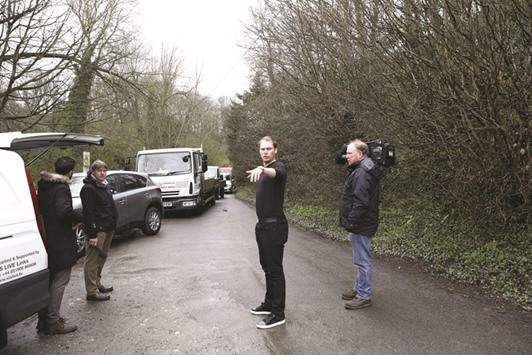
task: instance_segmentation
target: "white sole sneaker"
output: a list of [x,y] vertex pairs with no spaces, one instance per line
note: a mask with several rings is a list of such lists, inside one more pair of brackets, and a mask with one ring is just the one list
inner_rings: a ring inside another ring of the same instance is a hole
[[285,324],[285,318],[274,323],[269,324],[265,324],[264,320],[256,324],[257,328],[262,329],[269,329],[280,325]]
[[255,311],[254,309],[250,309],[250,313],[256,315],[268,315],[272,312],[266,311]]

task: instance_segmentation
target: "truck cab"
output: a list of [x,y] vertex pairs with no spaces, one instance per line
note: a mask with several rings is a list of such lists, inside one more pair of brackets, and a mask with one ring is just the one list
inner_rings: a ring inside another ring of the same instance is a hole
[[165,149],[156,149],[139,151],[137,154],[137,171],[147,173],[156,184],[161,188],[163,201],[163,205],[166,211],[179,211],[190,210],[201,212],[206,204],[215,204],[215,190],[211,188],[209,184],[205,182],[205,173],[208,169],[207,156],[200,148],[169,148]]

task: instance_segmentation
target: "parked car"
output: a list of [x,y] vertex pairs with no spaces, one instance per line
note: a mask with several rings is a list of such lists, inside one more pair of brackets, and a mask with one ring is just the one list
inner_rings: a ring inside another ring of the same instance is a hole
[[[107,180],[110,186],[118,213],[118,218],[117,227],[115,231],[116,234],[135,228],[140,228],[145,235],[154,235],[158,233],[161,227],[163,215],[163,206],[161,190],[150,178],[147,174],[129,171],[108,171]],[[73,206],[75,210],[82,211],[82,205],[80,195],[80,191],[84,184],[83,179],[88,175],[84,173],[77,173],[73,175],[70,186],[72,194]],[[84,230],[80,228],[76,231],[78,246],[78,253],[81,257],[85,253],[86,241],[86,236]]]
[[49,274],[47,253],[45,247],[46,240],[41,216],[38,209],[34,184],[26,166],[32,163],[24,162],[18,151],[38,150],[37,159],[48,149],[73,147],[83,145],[103,145],[105,137],[92,135],[71,133],[37,133],[3,132],[0,136],[0,182],[2,194],[0,201],[0,350],[7,345],[7,328],[31,316],[47,305],[49,300]]

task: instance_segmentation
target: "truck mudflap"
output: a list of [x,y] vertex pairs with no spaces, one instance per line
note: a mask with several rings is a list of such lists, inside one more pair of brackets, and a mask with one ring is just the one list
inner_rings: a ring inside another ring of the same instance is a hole
[[11,326],[23,320],[36,313],[41,309],[47,306],[49,299],[49,270],[45,269],[21,278],[0,285],[0,350],[7,344],[6,330]]

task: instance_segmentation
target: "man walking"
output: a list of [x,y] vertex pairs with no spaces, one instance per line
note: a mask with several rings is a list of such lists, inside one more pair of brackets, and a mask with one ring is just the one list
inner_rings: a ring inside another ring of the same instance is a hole
[[358,269],[357,276],[352,290],[342,293],[342,299],[349,301],[344,304],[346,309],[359,309],[371,306],[372,267],[371,246],[371,238],[375,235],[378,226],[380,189],[379,180],[382,174],[380,167],[368,156],[369,150],[367,145],[359,140],[354,140],[347,146],[347,160],[350,172],[343,189],[340,208],[340,225],[348,231],[353,254],[354,262]]
[[87,293],[86,299],[89,301],[105,301],[110,299],[109,292],[113,291],[113,287],[106,287],[101,284],[101,274],[107,258],[117,221],[118,217],[118,213],[114,204],[114,200],[109,188],[109,184],[106,179],[107,175],[107,166],[102,160],[96,160],[93,163],[87,177],[83,180],[84,184],[80,192],[85,220],[85,228],[88,239],[89,248],[87,248],[84,267],[85,284]]
[[50,299],[47,307],[39,312],[39,318],[37,326],[37,330],[44,330],[49,334],[63,334],[78,330],[76,325],[68,325],[60,315],[60,309],[65,289],[70,280],[72,266],[76,264],[78,259],[75,225],[83,220],[83,215],[73,210],[71,192],[69,186],[70,180],[74,172],[75,162],[71,157],[61,157],[55,163],[55,174],[44,171],[40,173],[41,178],[38,183],[38,193],[37,197],[39,208],[42,214],[47,239],[46,248],[48,255],[48,265],[50,272],[49,287]]
[[284,194],[287,176],[286,167],[282,162],[276,160],[277,148],[277,142],[270,136],[265,136],[259,142],[259,152],[264,164],[246,172],[251,182],[256,182],[256,210],[258,221],[255,227],[255,234],[258,247],[260,263],[264,271],[266,280],[266,292],[264,300],[259,306],[251,309],[251,313],[257,315],[268,315],[256,325],[261,329],[268,329],[285,323],[285,279],[283,267],[283,260],[284,246],[288,238],[288,223],[284,214]]

